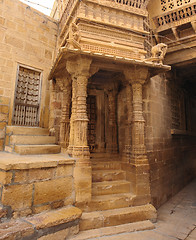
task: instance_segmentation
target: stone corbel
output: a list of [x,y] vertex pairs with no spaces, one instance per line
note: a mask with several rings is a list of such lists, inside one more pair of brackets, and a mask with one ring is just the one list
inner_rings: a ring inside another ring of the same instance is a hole
[[191,24],[194,31],[196,34],[196,21],[192,21]]
[[172,31],[174,35],[176,40],[180,39],[179,38],[178,33],[176,29],[176,27],[172,27]]

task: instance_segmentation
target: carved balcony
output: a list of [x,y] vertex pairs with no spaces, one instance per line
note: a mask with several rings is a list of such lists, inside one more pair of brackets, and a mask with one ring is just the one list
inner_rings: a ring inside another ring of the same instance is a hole
[[107,54],[115,56],[125,57],[133,59],[144,59],[146,54],[144,47],[144,43],[146,36],[148,33],[144,27],[144,22],[147,17],[146,7],[148,0],[104,0],[100,1],[96,0],[69,0],[61,12],[59,23],[58,48],[59,49],[63,47],[70,47],[70,28],[74,22],[77,27],[77,43],[73,44],[72,48],[77,48],[83,51],[89,51],[95,53]]

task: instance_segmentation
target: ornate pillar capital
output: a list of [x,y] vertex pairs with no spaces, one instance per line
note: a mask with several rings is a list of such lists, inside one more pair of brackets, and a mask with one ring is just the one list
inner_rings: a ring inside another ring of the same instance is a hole
[[149,71],[148,67],[135,65],[131,65],[133,66],[126,67],[123,72],[124,72],[125,77],[129,84],[131,84],[131,85],[135,83],[138,83],[142,85],[146,82],[149,76]]
[[84,56],[78,56],[77,58],[69,59],[66,63],[66,68],[69,73],[70,74],[72,78],[78,78],[78,76],[82,76],[87,78],[87,80],[90,76],[90,66],[92,62],[92,58],[91,58]]

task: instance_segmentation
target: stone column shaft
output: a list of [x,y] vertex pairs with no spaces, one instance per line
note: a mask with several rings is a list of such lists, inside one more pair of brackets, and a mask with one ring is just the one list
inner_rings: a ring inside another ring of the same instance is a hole
[[56,89],[56,85],[55,81],[51,80],[50,89],[50,111],[49,126],[50,135],[54,135],[55,133],[54,124],[55,126],[55,113],[54,109],[55,110],[56,94],[57,94]]
[[75,77],[73,77],[72,80],[72,106],[71,110],[70,127],[70,133],[69,140],[68,153],[71,154],[72,154],[73,148],[75,141],[74,142],[75,137],[74,132],[75,127],[74,126],[76,115],[77,99],[76,100],[77,92],[77,81]]
[[135,162],[139,163],[139,161],[146,161],[146,150],[144,140],[144,131],[145,123],[143,115],[143,109],[142,90],[142,82],[140,81],[136,82],[133,82],[132,85],[133,101],[133,105],[132,128],[132,149],[131,160]]
[[75,139],[75,146],[88,146],[87,143],[87,132],[88,126],[87,107],[86,103],[87,93],[87,89],[88,77],[86,76],[78,76],[77,81],[77,90],[78,88],[77,95],[77,106],[76,111],[75,126],[77,130],[76,132]]
[[123,161],[125,162],[129,162],[131,149],[131,141],[132,143],[131,136],[131,130],[132,114],[132,90],[130,84],[126,84],[126,95],[127,111],[127,120],[125,136],[125,144],[123,154]]
[[117,98],[117,90],[115,89],[110,90],[112,91],[108,91],[108,98],[109,112],[108,116],[109,120],[109,136],[108,148],[107,146],[108,151],[113,153],[117,153],[118,149],[117,136]]
[[69,139],[70,123],[69,114],[70,110],[71,98],[71,89],[70,85],[63,89],[63,93],[62,110],[60,126],[60,143],[63,148],[67,148],[69,143]]

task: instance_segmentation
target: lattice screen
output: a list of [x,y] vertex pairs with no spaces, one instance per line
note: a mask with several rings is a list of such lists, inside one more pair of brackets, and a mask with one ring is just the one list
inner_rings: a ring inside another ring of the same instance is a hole
[[171,9],[177,8],[181,6],[183,6],[189,3],[191,3],[191,0],[160,0],[161,6],[162,6],[162,10],[163,12],[173,10]]
[[41,82],[41,72],[36,71],[25,67],[19,66],[15,96],[14,110],[13,123],[14,125],[33,126],[38,126],[39,120],[39,107],[40,97],[39,97]]

